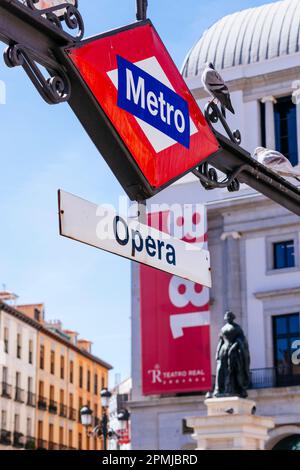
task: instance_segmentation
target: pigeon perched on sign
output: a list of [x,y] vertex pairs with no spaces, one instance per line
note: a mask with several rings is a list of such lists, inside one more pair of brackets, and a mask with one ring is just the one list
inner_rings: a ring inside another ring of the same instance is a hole
[[281,176],[288,177],[292,177],[300,181],[300,169],[299,165],[295,167],[293,167],[289,160],[283,155],[279,152],[274,150],[267,149],[263,147],[259,147],[254,150],[253,158],[270,169],[277,173]]
[[226,84],[219,73],[215,69],[213,63],[208,63],[205,68],[202,75],[202,82],[205,89],[212,97],[220,102],[223,114],[225,109],[228,109],[231,113],[235,114],[234,108],[233,108],[232,104],[229,90]]

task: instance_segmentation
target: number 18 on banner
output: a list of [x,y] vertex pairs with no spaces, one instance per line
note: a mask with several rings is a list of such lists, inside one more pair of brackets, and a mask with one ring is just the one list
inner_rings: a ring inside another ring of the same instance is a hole
[[[209,290],[203,286],[166,273],[159,272],[144,266],[140,266],[142,346],[142,375],[143,391],[145,395],[155,394],[182,393],[196,391],[206,391],[211,389],[210,333]],[[198,243],[201,239],[201,245],[206,244],[206,229],[202,235],[195,237],[189,233],[182,233],[181,238],[189,243]],[[170,217],[170,213],[161,214],[165,220],[164,230],[174,231],[174,224],[167,222]],[[205,216],[204,210],[200,213],[194,213],[192,218],[200,223]],[[182,225],[182,219],[174,222]]]

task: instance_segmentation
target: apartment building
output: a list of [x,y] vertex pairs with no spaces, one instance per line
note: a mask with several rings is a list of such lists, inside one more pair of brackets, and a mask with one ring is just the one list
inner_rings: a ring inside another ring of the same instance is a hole
[[89,405],[94,412],[95,425],[101,416],[101,407],[100,394],[101,388],[108,385],[108,372],[112,367],[100,359],[92,355],[90,341],[78,339],[78,333],[63,329],[60,321],[45,322],[43,304],[12,306],[2,300],[0,295],[0,374],[1,380],[0,413],[1,422],[0,449],[8,449],[79,450],[101,450],[101,440],[88,437],[80,422],[80,408],[84,405]]
[[0,312],[0,374],[1,380],[0,417],[1,420],[0,425],[1,432],[0,437],[0,449],[10,447],[15,449],[33,446],[35,431],[36,405],[36,372],[37,368],[36,359],[37,331],[32,325],[29,319],[25,318],[17,311],[12,315],[9,307],[1,303]]

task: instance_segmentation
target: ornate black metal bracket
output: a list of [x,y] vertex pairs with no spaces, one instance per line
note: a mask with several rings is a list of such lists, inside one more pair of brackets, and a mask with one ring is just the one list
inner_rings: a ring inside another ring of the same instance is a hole
[[[48,20],[54,25],[60,29],[64,31],[63,24],[64,22],[69,30],[77,30],[76,35],[70,34],[70,31],[65,31],[72,36],[74,40],[78,41],[82,39],[84,34],[84,22],[82,17],[78,9],[78,0],[76,0],[74,5],[66,2],[46,9],[41,9],[36,6],[39,0],[24,0],[23,3],[35,13],[35,14]],[[59,11],[62,14],[58,15]]]
[[45,78],[36,62],[31,56],[31,51],[20,44],[14,44],[16,45],[9,46],[4,53],[4,61],[8,67],[22,66],[28,76],[43,99],[49,104],[58,104],[66,101],[70,98],[71,90],[70,82],[66,73],[61,68],[60,70],[46,69],[50,77],[49,78]]
[[192,172],[199,179],[202,186],[207,190],[227,188],[229,192],[235,192],[240,190],[240,184],[238,180],[238,175],[246,169],[247,165],[243,165],[230,174],[227,174],[226,178],[220,181],[219,180],[219,176],[215,168],[209,168],[208,162],[205,162]]
[[241,134],[239,130],[230,131],[231,130],[226,120],[217,104],[213,100],[206,105],[205,110],[205,117],[210,127],[214,132],[214,128],[212,124],[216,124],[219,120],[220,121],[230,140],[235,144],[240,145],[242,141]]
[[[218,173],[214,167],[209,168],[208,162],[205,162],[192,172],[199,179],[201,184],[206,190],[210,190],[219,188],[227,188],[229,192],[235,192],[240,190],[240,184],[238,178],[239,174],[245,169],[245,165],[243,165],[227,175],[224,179],[220,181]],[[213,125],[220,121],[230,140],[236,145],[241,145],[241,134],[239,130],[230,131],[231,130],[226,120],[217,104],[213,100],[205,106],[205,117],[210,127],[214,131]]]

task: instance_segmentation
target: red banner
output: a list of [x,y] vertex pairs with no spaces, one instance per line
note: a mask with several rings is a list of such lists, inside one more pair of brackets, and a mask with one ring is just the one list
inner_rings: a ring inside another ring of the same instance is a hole
[[[211,380],[209,290],[199,285],[145,266],[140,266],[141,301],[142,364],[142,383],[144,395],[156,394],[181,393],[210,390],[212,385]],[[206,243],[206,223],[202,223],[206,216],[200,211],[192,213],[189,228],[185,230],[187,217],[170,218],[170,213],[163,213],[149,217],[149,224],[172,235],[178,236],[173,230],[179,227],[183,228],[180,238],[190,243]],[[189,231],[197,225],[202,227],[201,231]]]

